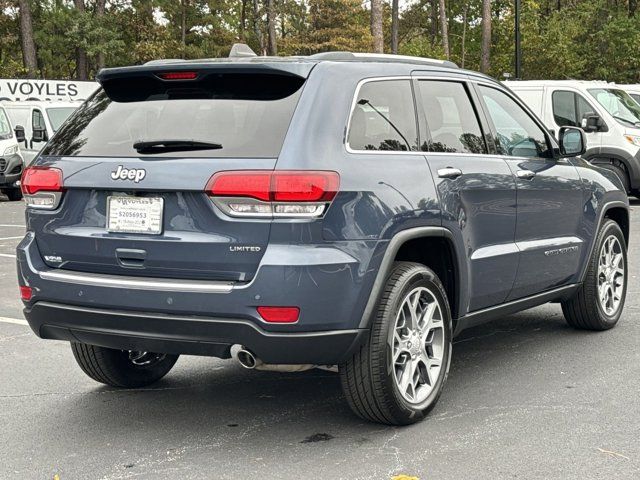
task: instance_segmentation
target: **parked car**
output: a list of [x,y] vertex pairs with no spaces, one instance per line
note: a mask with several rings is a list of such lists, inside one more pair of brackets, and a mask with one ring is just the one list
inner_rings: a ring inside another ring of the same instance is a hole
[[587,133],[587,149],[583,157],[590,162],[615,172],[621,180],[627,193],[640,196],[640,106],[619,86],[611,83],[596,81],[569,81],[513,81],[504,83],[514,92],[540,117],[548,128],[554,131],[563,126],[572,126],[581,128]]
[[18,101],[5,103],[5,108],[14,125],[22,131],[20,146],[26,165],[30,164],[46,143],[76,109],[80,106],[82,102],[60,101]]
[[640,85],[638,84],[617,84],[616,86],[621,89],[628,93],[636,102],[640,104]]
[[28,232],[17,248],[20,290],[27,320],[38,337],[69,341],[78,364],[90,378],[111,386],[133,388],[155,383],[169,372],[181,353],[237,359],[246,368],[293,370],[336,364],[350,407],[364,419],[389,424],[409,424],[424,418],[439,398],[449,370],[453,336],[468,327],[547,302],[560,302],[567,322],[578,329],[605,330],[614,327],[622,314],[627,286],[628,200],[616,175],[578,158],[585,152],[585,132],[577,127],[558,128],[559,142],[515,95],[491,78],[442,61],[383,55],[325,53],[302,58],[237,57],[215,60],[153,62],[142,66],[106,69],[97,76],[102,88],[62,127],[23,176]]
[[23,160],[13,128],[4,108],[0,105],[0,153],[0,192],[4,193],[9,199],[14,201],[22,198],[19,182],[23,169]]

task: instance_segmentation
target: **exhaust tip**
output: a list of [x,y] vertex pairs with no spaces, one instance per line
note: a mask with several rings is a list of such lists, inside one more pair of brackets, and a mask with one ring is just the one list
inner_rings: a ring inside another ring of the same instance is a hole
[[241,348],[236,352],[236,357],[241,366],[247,369],[254,369],[257,365],[257,361],[253,353],[248,350]]

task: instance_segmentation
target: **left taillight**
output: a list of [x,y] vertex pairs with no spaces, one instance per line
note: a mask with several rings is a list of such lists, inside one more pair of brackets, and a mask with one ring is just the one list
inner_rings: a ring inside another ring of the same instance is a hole
[[331,171],[273,171],[256,170],[252,171],[224,171],[213,175],[207,184],[206,191],[218,207],[228,215],[236,217],[304,218],[316,218],[322,216],[339,190],[340,179],[338,173]]
[[22,173],[21,184],[21,189],[26,203],[28,207],[39,209],[46,209],[50,210],[58,207],[63,193],[63,177],[61,169],[50,167],[29,167]]

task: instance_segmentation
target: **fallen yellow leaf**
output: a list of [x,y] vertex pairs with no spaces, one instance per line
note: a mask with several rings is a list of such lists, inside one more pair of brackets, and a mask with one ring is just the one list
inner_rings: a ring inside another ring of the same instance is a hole
[[414,476],[410,476],[402,474],[401,475],[397,475],[392,477],[391,480],[419,480],[419,478]]

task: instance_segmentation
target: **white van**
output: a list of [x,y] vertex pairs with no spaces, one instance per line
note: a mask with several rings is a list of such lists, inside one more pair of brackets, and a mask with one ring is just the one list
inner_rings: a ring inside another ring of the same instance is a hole
[[24,162],[20,152],[18,143],[10,120],[3,107],[0,105],[0,191],[8,196],[10,200],[19,200],[21,197],[19,182],[22,172],[24,166]]
[[587,152],[582,156],[590,162],[616,172],[621,179],[628,193],[640,196],[640,106],[619,86],[608,82],[563,80],[564,81],[510,81],[504,83],[524,101],[543,121],[550,130],[556,131],[563,126],[580,126],[587,134]]
[[20,146],[26,165],[30,164],[51,137],[74,111],[83,103],[81,102],[57,101],[16,101],[4,103],[4,107],[16,129],[16,133],[19,137]]

